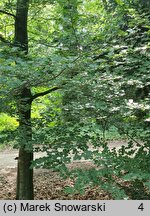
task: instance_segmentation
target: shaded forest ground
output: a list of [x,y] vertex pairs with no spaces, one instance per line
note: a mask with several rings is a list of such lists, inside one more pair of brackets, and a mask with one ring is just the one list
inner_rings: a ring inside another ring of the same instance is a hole
[[[75,183],[70,179],[65,180],[60,177],[58,173],[51,170],[45,169],[35,169],[34,174],[35,195],[35,199],[39,199],[38,200],[42,199],[51,200],[56,199],[63,200],[67,199],[69,200],[73,199],[84,200],[91,199],[96,200],[108,200],[112,199],[111,195],[110,194],[105,192],[98,187],[88,188],[86,190],[84,195],[79,194],[71,195],[65,193],[63,189],[67,186],[71,186]],[[17,150],[7,150],[9,149],[0,152],[0,200],[10,200],[15,199],[16,178],[17,168],[17,160],[14,160],[18,153]],[[84,161],[78,161],[74,162],[69,165],[69,168],[75,168],[79,166],[80,168],[89,169],[93,167],[93,166],[92,162],[83,160]],[[114,141],[109,143],[109,147],[111,148],[115,147],[119,148],[122,145],[127,145],[127,142],[121,141]],[[35,155],[35,158],[43,156],[43,153],[39,153]]]
[[[64,180],[59,176],[57,172],[54,172],[50,170],[42,169],[39,169],[35,170],[34,180],[35,188],[35,199],[40,200],[46,199],[47,200],[52,200],[57,199],[62,200],[69,199],[67,200],[75,199],[84,200],[91,199],[95,199],[108,200],[112,198],[107,193],[96,187],[91,189],[92,188],[87,188],[87,189],[84,195],[77,194],[73,195],[69,195],[64,192],[64,188],[69,185],[73,184],[74,183],[70,180]],[[15,199],[16,176],[16,168],[7,168],[0,173],[0,199],[2,200],[6,200]]]

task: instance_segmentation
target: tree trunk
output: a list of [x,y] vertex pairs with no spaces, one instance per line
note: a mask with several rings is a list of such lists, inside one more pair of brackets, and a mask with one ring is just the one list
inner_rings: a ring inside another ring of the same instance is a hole
[[27,24],[28,14],[29,0],[17,0],[16,14],[15,21],[15,42],[14,40],[15,46],[16,46],[20,47],[22,51],[24,51],[26,55],[28,52],[28,37]]
[[19,146],[20,144],[18,161],[17,180],[17,190],[16,199],[19,200],[29,200],[34,199],[33,184],[33,169],[30,168],[32,160],[33,160],[33,154],[31,140],[32,142],[32,136],[31,115],[31,111],[32,97],[30,89],[29,89],[24,86],[23,86],[17,98],[17,102],[19,115],[19,135],[20,141]]
[[33,169],[31,169],[29,168],[31,164],[30,162],[33,160],[33,153],[28,152],[23,148],[20,147],[19,152],[18,166],[17,179],[17,190],[16,199],[19,200],[32,200],[34,199],[33,184]]
[[[17,177],[17,184],[16,199],[19,200],[30,200],[34,199],[33,184],[33,169],[30,169],[30,166],[33,159],[32,143],[31,145],[32,137],[31,115],[31,111],[32,97],[31,90],[25,84],[20,88],[18,88],[18,91],[16,97],[18,109],[19,117],[19,134],[20,142],[18,162]],[[29,0],[17,0],[16,16],[15,21],[15,39],[14,43],[22,52],[23,50],[25,54],[28,54],[28,39],[27,22],[28,14]]]

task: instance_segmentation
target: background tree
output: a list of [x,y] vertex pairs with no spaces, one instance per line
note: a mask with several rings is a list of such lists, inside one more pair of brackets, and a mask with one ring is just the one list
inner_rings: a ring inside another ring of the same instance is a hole
[[[46,166],[54,168],[60,168],[64,177],[68,176],[76,180],[74,187],[67,188],[68,192],[84,191],[86,185],[96,185],[110,192],[115,199],[146,199],[150,195],[146,191],[149,187],[149,161],[149,113],[150,109],[149,102],[149,56],[148,52],[149,48],[149,14],[143,6],[139,9],[136,0],[133,5],[128,1],[125,3],[121,1],[117,1],[114,5],[115,10],[107,11],[100,14],[96,7],[92,8],[92,4],[96,2],[90,3],[91,23],[86,22],[85,28],[92,23],[92,28],[87,28],[88,34],[88,42],[91,41],[90,46],[85,47],[92,52],[90,56],[86,55],[86,60],[83,60],[81,65],[88,62],[88,64],[84,65],[84,70],[68,83],[68,87],[65,91],[65,102],[63,106],[68,118],[66,118],[63,125],[58,125],[56,130],[50,130],[50,133],[56,138],[54,147],[49,151],[47,148],[48,157],[35,161],[39,164],[44,162]],[[109,150],[106,141],[100,138],[101,129],[106,127],[109,128],[113,126],[118,129],[119,133],[125,135],[129,142],[129,146],[120,148],[119,152],[115,149]],[[94,169],[89,171],[81,170],[77,170],[69,172],[65,165],[71,160],[70,153],[73,153],[74,159],[78,159],[85,158],[93,161],[99,169]],[[105,24],[102,32],[96,30],[102,28],[99,22],[104,16]],[[120,182],[129,181],[130,183],[129,189]],[[89,144],[95,146],[94,151],[89,148]],[[101,153],[98,147],[103,147]],[[140,191],[144,192],[140,197]],[[98,26],[93,26],[95,22]],[[59,147],[60,152],[56,151]],[[105,7],[100,9],[105,10]],[[83,50],[85,49],[82,44]]]

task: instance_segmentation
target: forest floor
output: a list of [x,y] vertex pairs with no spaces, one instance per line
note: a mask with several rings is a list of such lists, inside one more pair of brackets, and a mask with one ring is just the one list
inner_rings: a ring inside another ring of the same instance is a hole
[[[58,173],[48,169],[43,169],[39,168],[41,169],[35,169],[34,174],[35,195],[35,199],[39,200],[40,199],[52,200],[55,199],[63,200],[67,199],[69,200],[73,199],[84,200],[90,199],[97,200],[109,200],[113,198],[107,193],[100,189],[99,187],[87,188],[84,195],[78,194],[73,195],[69,195],[64,192],[64,188],[69,185],[69,186],[73,185],[73,183],[71,179],[69,179],[65,180],[60,177]],[[0,200],[10,200],[15,199],[16,178],[17,168],[17,160],[15,160],[15,156],[16,158],[19,151],[10,149],[5,149],[7,150],[0,151]],[[72,162],[70,165],[69,164],[70,168],[78,167],[78,165],[81,169],[81,165],[84,169],[92,167],[94,165],[89,161],[84,161]],[[109,143],[109,147],[111,148],[115,147],[117,148],[122,146],[120,145],[127,145],[127,142],[123,141],[113,141]],[[34,158],[42,157],[44,153],[36,153]]]

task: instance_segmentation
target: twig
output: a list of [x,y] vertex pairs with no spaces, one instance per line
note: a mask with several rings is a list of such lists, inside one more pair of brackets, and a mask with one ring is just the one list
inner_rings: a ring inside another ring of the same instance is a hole
[[17,17],[13,14],[9,12],[2,10],[0,10],[0,14],[1,13],[14,17],[15,18]]
[[[143,145],[141,144],[131,136],[130,136],[128,132],[125,132],[125,130],[115,125],[115,127],[116,127],[120,130],[125,134],[129,137],[127,138],[129,138],[139,146],[141,147]],[[148,149],[148,148],[147,147],[147,149]]]

